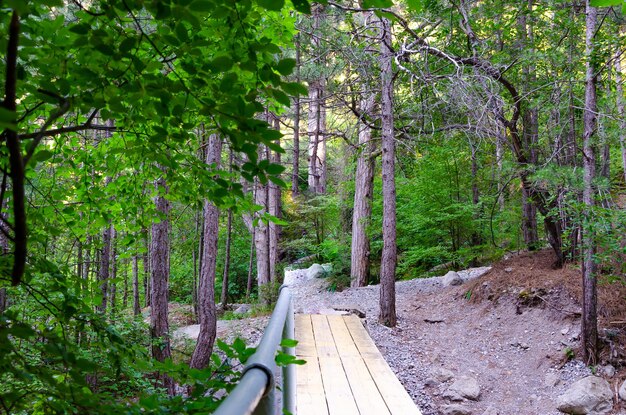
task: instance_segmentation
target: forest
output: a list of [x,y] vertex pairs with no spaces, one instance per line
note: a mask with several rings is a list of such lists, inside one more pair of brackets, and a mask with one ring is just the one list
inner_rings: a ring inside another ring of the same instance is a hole
[[[251,303],[256,314],[270,314],[286,267],[293,263],[331,263],[328,279],[333,290],[379,284],[381,325],[396,325],[395,282],[492,263],[512,251],[551,249],[554,267],[578,266],[583,293],[581,355],[588,364],[595,364],[600,347],[597,320],[597,284],[623,284],[626,277],[626,130],[625,97],[626,3],[622,0],[362,0],[358,1],[252,0],[0,0],[1,107],[0,273],[0,414],[209,413],[238,378],[230,359],[246,360],[252,349],[242,342],[216,341],[216,319],[233,315],[231,304]],[[187,304],[200,328],[199,340],[189,355],[176,354],[171,348],[167,305]]]

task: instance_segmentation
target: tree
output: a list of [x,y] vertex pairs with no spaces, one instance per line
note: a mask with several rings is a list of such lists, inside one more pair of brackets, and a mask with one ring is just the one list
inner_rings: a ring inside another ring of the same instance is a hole
[[[204,235],[203,260],[199,278],[198,297],[198,313],[200,328],[199,337],[190,362],[190,367],[200,369],[206,367],[210,360],[216,335],[216,327],[217,321],[215,299],[215,283],[216,265],[218,250],[219,216],[219,211],[218,207],[206,200],[204,210],[205,214],[203,231]],[[213,169],[219,168],[222,148],[222,139],[216,134],[211,134],[207,143],[208,148],[206,162]]]
[[396,200],[395,177],[395,147],[393,105],[393,82],[392,61],[394,52],[392,46],[391,22],[383,16],[380,20],[381,41],[380,39],[381,95],[382,140],[383,221],[383,247],[380,276],[380,309],[379,320],[382,324],[392,327],[396,325],[395,291],[395,274],[397,262],[396,227]]
[[583,202],[585,206],[584,215],[587,221],[583,234],[583,262],[582,266],[583,292],[582,331],[583,359],[589,364],[594,365],[597,359],[598,347],[597,318],[597,276],[595,260],[596,245],[592,220],[594,201],[594,192],[593,188],[595,175],[595,165],[596,161],[594,145],[592,139],[596,132],[597,124],[597,70],[595,62],[594,38],[597,25],[597,8],[590,6],[590,0],[586,0],[586,25],[585,50],[586,62],[583,155],[584,179]]

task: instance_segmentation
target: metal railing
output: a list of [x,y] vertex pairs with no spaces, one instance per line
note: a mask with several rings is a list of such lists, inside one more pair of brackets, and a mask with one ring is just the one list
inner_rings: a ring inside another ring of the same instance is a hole
[[[275,415],[275,375],[276,369],[275,356],[282,339],[294,339],[294,318],[292,298],[288,287],[283,285],[280,289],[280,293],[272,315],[256,351],[249,359],[243,371],[240,381],[214,413],[214,415]],[[282,401],[284,410],[295,415],[295,367],[292,363],[282,368]],[[295,355],[295,348],[289,347],[283,347],[283,352],[291,355]]]

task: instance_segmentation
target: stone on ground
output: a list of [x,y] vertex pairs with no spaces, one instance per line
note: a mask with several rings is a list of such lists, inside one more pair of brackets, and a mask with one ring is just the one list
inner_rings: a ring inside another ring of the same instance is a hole
[[443,278],[443,285],[446,286],[455,286],[463,284],[463,280],[457,272],[453,271],[449,271]]
[[472,400],[478,400],[481,392],[480,387],[476,379],[469,377],[462,377],[457,380],[450,386],[448,390],[461,396],[464,398]]
[[325,276],[326,272],[323,266],[319,264],[312,264],[307,270],[307,280],[309,280],[317,278],[321,278]]
[[251,305],[249,304],[243,304],[233,311],[234,314],[239,315],[245,314],[249,312],[251,308]]
[[610,413],[613,407],[612,396],[612,392],[609,383],[604,379],[594,376],[589,376],[575,382],[563,395],[559,396],[557,403],[557,409],[562,412],[573,415],[602,415]]
[[467,408],[461,405],[457,404],[453,404],[449,405],[444,405],[441,407],[441,411],[443,415],[471,415],[471,411]]
[[621,400],[626,401],[626,381],[624,381],[621,385],[619,389],[619,396]]

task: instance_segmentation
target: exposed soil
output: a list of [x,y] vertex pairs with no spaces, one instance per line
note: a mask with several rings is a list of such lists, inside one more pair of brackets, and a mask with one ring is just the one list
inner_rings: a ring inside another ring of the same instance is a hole
[[[528,415],[557,415],[556,398],[576,380],[590,374],[593,370],[571,356],[577,352],[580,329],[580,271],[572,266],[557,270],[552,269],[553,258],[550,251],[515,255],[494,265],[491,269],[481,268],[458,272],[465,282],[461,286],[444,287],[441,277],[400,282],[396,283],[398,322],[397,328],[388,328],[378,324],[378,285],[335,293],[327,292],[325,279],[305,281],[302,271],[293,271],[287,278],[294,282],[292,290],[296,298],[296,312],[317,313],[333,313],[339,310],[358,310],[365,313],[364,323],[390,365],[425,415],[440,414],[443,406],[451,402],[443,395],[452,381],[439,382],[435,380],[437,371],[444,369],[451,371],[455,377],[469,376],[477,380],[482,389],[479,401],[464,401],[459,403],[473,414]],[[592,369],[598,374],[603,375],[616,390],[625,379],[623,329],[626,324],[626,290],[621,283],[601,283],[599,291],[600,332],[605,345],[601,361]],[[618,372],[612,376],[604,375],[606,365],[610,363]],[[626,414],[616,403],[614,414]]]

